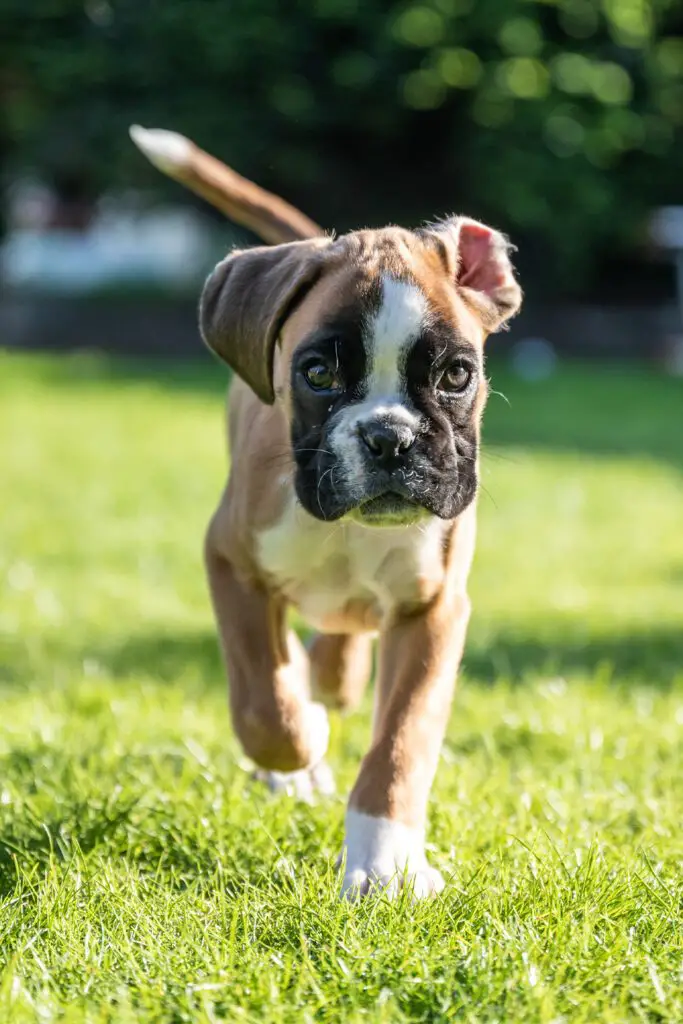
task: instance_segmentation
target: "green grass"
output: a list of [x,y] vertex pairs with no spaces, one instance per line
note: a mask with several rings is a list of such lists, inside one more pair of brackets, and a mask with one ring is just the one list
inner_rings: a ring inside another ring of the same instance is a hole
[[[487,414],[479,544],[471,588],[474,612],[463,674],[434,792],[429,835],[431,860],[451,879],[443,898],[417,906],[374,899],[354,907],[339,902],[333,863],[342,839],[343,797],[310,807],[267,796],[251,782],[231,733],[200,557],[203,529],[223,482],[222,379],[219,367],[134,367],[91,358],[36,359],[0,357],[0,580],[0,1022],[361,1021],[579,1022],[683,1020],[683,385],[640,368],[566,367],[546,384],[523,384],[494,366],[493,383],[511,402],[492,396]],[[368,709],[333,725],[331,758],[344,794],[368,739]]]

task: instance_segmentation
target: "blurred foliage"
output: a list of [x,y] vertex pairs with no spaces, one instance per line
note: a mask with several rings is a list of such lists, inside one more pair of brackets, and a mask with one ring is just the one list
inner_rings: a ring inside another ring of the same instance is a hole
[[675,0],[289,0],[81,0],[0,0],[0,94],[4,114],[0,143],[8,173],[34,166],[72,190],[144,184],[161,192],[170,188],[155,171],[143,168],[125,133],[130,121],[180,130],[263,184],[281,191],[322,223],[341,228],[399,220],[406,223],[457,210],[487,219],[523,240],[541,269],[563,289],[580,282],[605,253],[630,250],[643,238],[644,218],[654,206],[683,199],[683,6]]

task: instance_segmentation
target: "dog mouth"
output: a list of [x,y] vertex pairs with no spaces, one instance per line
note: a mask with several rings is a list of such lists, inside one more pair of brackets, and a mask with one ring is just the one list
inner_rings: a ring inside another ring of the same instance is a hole
[[413,500],[396,491],[386,491],[360,503],[354,511],[357,518],[367,523],[381,523],[394,522],[398,524],[413,521],[426,513],[426,509]]
[[309,483],[301,473],[297,474],[295,483],[299,499],[306,510],[317,519],[328,522],[346,519],[368,526],[389,528],[412,525],[432,516],[445,520],[453,519],[465,509],[476,493],[476,477],[461,479],[453,472],[438,471],[427,467],[411,468],[407,473],[374,471],[361,487],[347,487],[342,473],[341,480],[335,480],[333,474],[334,467],[321,468],[317,465],[310,470],[313,477]]

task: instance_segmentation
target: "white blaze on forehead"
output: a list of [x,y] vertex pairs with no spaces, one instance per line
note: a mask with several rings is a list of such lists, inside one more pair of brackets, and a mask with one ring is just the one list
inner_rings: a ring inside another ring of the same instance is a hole
[[364,337],[368,361],[367,392],[363,400],[346,405],[337,416],[329,436],[329,446],[338,456],[342,473],[348,487],[360,495],[366,486],[371,472],[368,467],[366,450],[360,439],[359,426],[362,422],[380,419],[402,424],[417,432],[420,425],[420,417],[408,399],[406,376],[406,363],[408,352],[428,322],[429,311],[426,297],[415,284],[385,276],[382,280],[382,292],[380,308],[367,322]]
[[382,298],[379,310],[370,321],[366,338],[369,363],[368,396],[396,396],[405,392],[404,382],[405,364],[409,349],[418,337],[428,317],[428,308],[426,298],[422,291],[414,284],[386,276],[382,279]]

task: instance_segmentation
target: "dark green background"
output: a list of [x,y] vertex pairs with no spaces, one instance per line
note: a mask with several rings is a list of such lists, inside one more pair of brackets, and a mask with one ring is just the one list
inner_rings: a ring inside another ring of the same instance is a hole
[[621,279],[624,265],[638,287],[638,262],[644,256],[646,219],[653,207],[683,199],[683,4],[667,0],[564,0],[555,3],[494,0],[44,0],[0,0],[0,165],[6,185],[18,171],[34,168],[70,195],[132,185],[179,197],[179,190],[144,165],[125,135],[129,122],[179,129],[263,184],[288,196],[324,225],[340,229],[396,221],[408,224],[450,212],[468,212],[510,232],[520,247],[521,269],[554,294],[579,294]]

